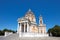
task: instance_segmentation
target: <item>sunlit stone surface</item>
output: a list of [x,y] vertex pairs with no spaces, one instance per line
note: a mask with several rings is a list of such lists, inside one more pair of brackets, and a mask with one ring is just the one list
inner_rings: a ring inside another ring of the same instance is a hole
[[18,25],[17,32],[19,35],[19,37],[48,37],[48,35],[46,31],[46,24],[43,23],[43,19],[41,15],[40,14],[39,20],[39,24],[36,23],[36,19],[34,14],[31,10],[30,8],[26,13],[27,14],[23,17],[22,18],[18,18],[17,22],[18,20]]
[[11,34],[11,35],[4,37],[6,36],[2,36],[2,38],[0,35],[0,40],[60,40],[60,37],[19,37],[18,34],[14,33],[16,34]]

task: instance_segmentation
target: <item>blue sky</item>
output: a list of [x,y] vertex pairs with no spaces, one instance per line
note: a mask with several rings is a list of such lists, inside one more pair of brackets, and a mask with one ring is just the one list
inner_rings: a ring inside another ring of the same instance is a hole
[[15,30],[17,29],[17,20],[19,17],[23,17],[25,15],[29,8],[32,10],[35,15],[37,20],[37,25],[38,23],[38,21],[40,14],[43,16],[44,22],[45,23],[47,28],[45,29],[49,30],[48,29],[53,27],[53,26],[57,24],[58,25],[60,25],[60,0],[0,0],[0,30],[4,29],[5,28]]

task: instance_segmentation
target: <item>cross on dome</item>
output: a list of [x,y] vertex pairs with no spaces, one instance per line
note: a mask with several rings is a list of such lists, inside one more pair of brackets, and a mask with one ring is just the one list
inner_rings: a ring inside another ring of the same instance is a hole
[[31,9],[28,10],[31,11]]

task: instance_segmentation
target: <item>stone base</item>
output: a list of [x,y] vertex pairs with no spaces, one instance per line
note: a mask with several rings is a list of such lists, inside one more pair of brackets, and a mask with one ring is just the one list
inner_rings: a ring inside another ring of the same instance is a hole
[[48,34],[44,34],[36,33],[21,33],[20,32],[19,37],[48,37]]

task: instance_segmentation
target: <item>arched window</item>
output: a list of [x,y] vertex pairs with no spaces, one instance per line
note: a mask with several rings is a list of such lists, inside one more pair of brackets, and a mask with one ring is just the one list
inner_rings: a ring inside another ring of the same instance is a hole
[[40,21],[40,24],[42,24],[42,21]]

